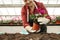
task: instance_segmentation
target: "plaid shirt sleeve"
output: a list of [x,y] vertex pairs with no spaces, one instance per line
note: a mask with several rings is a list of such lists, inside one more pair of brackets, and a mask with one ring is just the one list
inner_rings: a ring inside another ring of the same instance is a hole
[[48,14],[47,10],[43,3],[41,3],[41,10],[44,11],[43,14],[43,16],[51,20],[51,18]]
[[22,21],[24,27],[28,26],[29,24],[27,21],[27,14],[25,8],[23,7],[21,11],[21,15]]

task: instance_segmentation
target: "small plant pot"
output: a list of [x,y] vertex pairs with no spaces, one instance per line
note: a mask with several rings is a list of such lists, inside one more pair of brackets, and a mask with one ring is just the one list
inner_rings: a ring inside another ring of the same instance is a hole
[[31,29],[35,30],[39,30],[39,25],[38,25],[35,23],[33,23],[33,28]]
[[60,24],[60,20],[58,20],[57,19],[56,24]]

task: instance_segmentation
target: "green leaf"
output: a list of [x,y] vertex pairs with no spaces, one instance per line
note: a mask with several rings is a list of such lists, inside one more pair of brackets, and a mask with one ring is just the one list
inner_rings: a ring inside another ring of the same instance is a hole
[[60,20],[60,16],[59,16],[55,18],[58,20]]
[[36,17],[33,13],[31,16],[30,14],[30,19],[35,19]]

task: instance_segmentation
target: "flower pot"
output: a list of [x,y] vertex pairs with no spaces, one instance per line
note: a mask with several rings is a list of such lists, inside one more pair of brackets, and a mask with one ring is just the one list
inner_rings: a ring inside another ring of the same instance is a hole
[[38,29],[39,31],[39,25],[35,23],[33,23],[33,28],[32,29],[37,31]]
[[57,19],[56,24],[60,24],[60,20],[58,20]]

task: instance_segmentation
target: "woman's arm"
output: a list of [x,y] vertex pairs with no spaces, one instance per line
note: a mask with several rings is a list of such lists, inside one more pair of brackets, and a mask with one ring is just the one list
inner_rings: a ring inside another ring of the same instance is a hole
[[21,13],[22,22],[24,27],[28,26],[29,24],[27,21],[27,14],[25,8],[26,7],[23,7]]
[[[46,24],[51,21],[51,17],[49,16],[46,8],[43,3],[38,3],[38,6],[41,9],[39,10],[42,15],[44,16],[43,18],[39,18],[39,21],[42,21],[42,23]],[[46,17],[44,18],[44,17]]]
[[41,5],[41,9],[43,13],[42,13],[44,17],[45,17],[51,20],[51,18],[48,13],[46,8],[42,2]]

